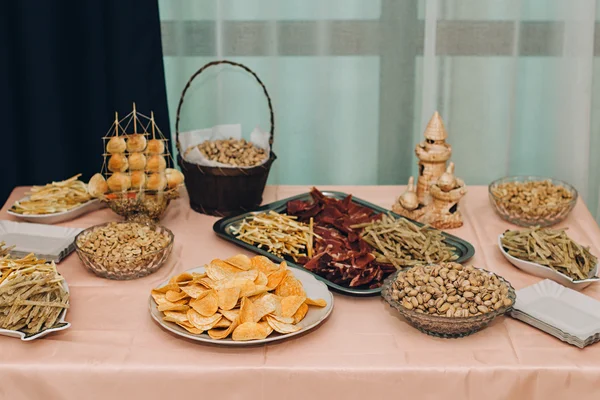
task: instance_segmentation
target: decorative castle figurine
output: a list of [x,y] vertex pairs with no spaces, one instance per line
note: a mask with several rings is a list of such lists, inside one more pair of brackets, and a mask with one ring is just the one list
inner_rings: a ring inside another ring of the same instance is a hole
[[450,159],[452,150],[450,145],[445,142],[447,135],[443,122],[437,110],[430,120],[425,130],[424,135],[426,140],[418,144],[415,150],[416,155],[418,158],[419,174],[417,188],[417,195],[420,203],[426,205],[431,201],[428,195],[429,187],[446,171],[446,162]]
[[414,186],[414,178],[410,177],[406,192],[401,195],[392,207],[393,211],[408,218],[427,224],[439,229],[450,229],[462,226],[462,216],[458,207],[459,200],[466,194],[466,186],[462,180],[454,176],[454,163],[446,164],[451,156],[451,146],[445,142],[447,135],[443,122],[437,110],[427,125],[424,135],[426,140],[416,146],[415,152],[418,158],[419,174],[416,192]]

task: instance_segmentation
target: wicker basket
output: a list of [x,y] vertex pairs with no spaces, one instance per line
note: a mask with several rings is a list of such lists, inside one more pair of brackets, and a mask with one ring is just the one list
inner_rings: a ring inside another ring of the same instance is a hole
[[[200,213],[219,216],[227,216],[247,211],[255,208],[261,204],[263,193],[271,166],[276,157],[273,151],[274,125],[274,116],[271,100],[264,84],[252,70],[241,64],[226,60],[209,62],[192,75],[184,88],[178,105],[176,119],[176,130],[177,146],[179,154],[177,160],[185,177],[185,183],[190,199],[190,205],[192,209]],[[243,69],[252,75],[260,84],[267,99],[270,115],[270,134],[269,143],[271,148],[269,158],[266,162],[259,166],[251,168],[228,168],[201,166],[197,164],[187,162],[180,154],[187,149],[182,149],[179,140],[179,132],[180,114],[186,92],[196,77],[209,67],[223,64],[232,65]]]

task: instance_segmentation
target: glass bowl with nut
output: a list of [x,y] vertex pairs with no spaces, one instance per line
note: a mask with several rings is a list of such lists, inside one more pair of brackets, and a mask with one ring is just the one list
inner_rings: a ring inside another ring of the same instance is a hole
[[111,222],[88,228],[80,233],[75,240],[75,246],[77,254],[86,268],[97,275],[108,279],[123,280],[135,279],[151,274],[160,268],[168,258],[173,248],[174,236],[170,230],[160,225],[152,225],[133,222]]
[[516,295],[510,283],[498,275],[485,270],[452,262],[429,265],[418,265],[407,270],[400,270],[386,279],[382,287],[382,295],[386,302],[406,319],[408,323],[420,331],[433,336],[445,338],[459,338],[475,333],[486,327],[492,320],[510,311],[515,303]]
[[489,184],[489,198],[497,213],[505,220],[519,226],[529,227],[534,226],[546,227],[554,225],[564,220],[574,207],[577,201],[578,194],[575,188],[567,183],[556,179],[532,176],[513,176],[499,179]]

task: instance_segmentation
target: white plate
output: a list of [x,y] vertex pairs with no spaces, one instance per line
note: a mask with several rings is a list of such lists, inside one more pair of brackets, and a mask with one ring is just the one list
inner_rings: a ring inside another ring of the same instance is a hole
[[0,242],[4,241],[7,246],[15,246],[15,248],[9,253],[15,257],[23,257],[30,253],[34,253],[37,257],[58,262],[74,250],[73,242],[77,234],[81,232],[82,228],[71,228],[41,224],[37,224],[0,220]]
[[[33,335],[29,335],[23,332],[4,329],[0,329],[0,335],[12,337],[19,337],[23,341],[31,341],[42,337],[52,332],[64,330],[70,327],[71,325],[70,323],[65,321],[66,313],[68,309],[64,309],[59,316],[57,323],[54,328],[47,329]],[[70,294],[69,288],[65,280],[63,280],[63,286],[66,292]],[[69,300],[70,303],[70,297]]]
[[551,268],[532,262],[519,259],[507,253],[502,245],[503,233],[498,238],[498,245],[501,252],[508,261],[518,268],[532,275],[547,279],[553,280],[563,285],[572,289],[581,290],[593,283],[600,280],[597,276],[598,264],[590,271],[590,277],[587,279],[579,280],[575,280]]
[[[98,199],[93,199],[79,206],[67,211],[57,213],[36,215],[25,215],[13,212],[9,208],[8,214],[23,221],[44,224],[53,224],[67,221],[78,217],[85,214],[105,207],[106,205]],[[18,201],[25,201],[29,199],[28,195]]]
[[[306,332],[320,324],[332,313],[334,299],[332,294],[324,283],[318,280],[307,272],[288,266],[288,270],[292,272],[297,279],[301,282],[308,297],[314,299],[323,299],[327,302],[327,306],[323,308],[313,306],[309,306],[309,310],[304,319],[298,324],[302,329],[296,332],[288,334],[280,334],[274,331],[267,339],[247,341],[235,341],[230,338],[218,340],[210,338],[209,334],[194,335],[174,323],[163,321],[163,316],[162,312],[158,311],[156,304],[151,296],[149,298],[149,307],[152,318],[160,324],[165,329],[176,334],[192,340],[220,345],[235,346],[245,346],[261,344],[283,340]],[[185,272],[193,272],[202,273],[205,271],[204,267],[196,267]],[[167,284],[168,280],[159,285],[163,286]]]
[[582,342],[592,341],[596,335],[600,334],[600,301],[563,286],[551,280],[546,279],[536,284],[517,291],[517,298],[514,309],[530,316],[564,333],[564,336],[572,336]]

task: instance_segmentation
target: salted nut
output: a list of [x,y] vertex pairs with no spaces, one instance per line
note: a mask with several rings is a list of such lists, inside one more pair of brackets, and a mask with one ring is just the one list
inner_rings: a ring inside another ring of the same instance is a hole
[[148,262],[146,255],[150,256],[154,253],[167,247],[170,239],[165,235],[146,225],[135,223],[109,223],[108,225],[97,228],[79,237],[77,244],[86,253],[91,253],[94,260],[102,269],[109,271],[117,271],[122,268],[128,270],[135,269],[138,262],[140,268],[144,267]]
[[229,139],[225,140],[206,141],[197,146],[198,148],[207,159],[224,164],[247,167],[259,165],[268,157],[267,152],[263,149],[256,146],[254,144],[243,139]]
[[452,317],[464,317],[477,316],[498,310],[512,305],[513,301],[508,297],[509,287],[495,275],[471,266],[463,266],[457,263],[449,262],[436,265],[418,265],[408,270],[399,273],[396,280],[392,285],[392,299],[399,302],[406,309],[437,316]]

